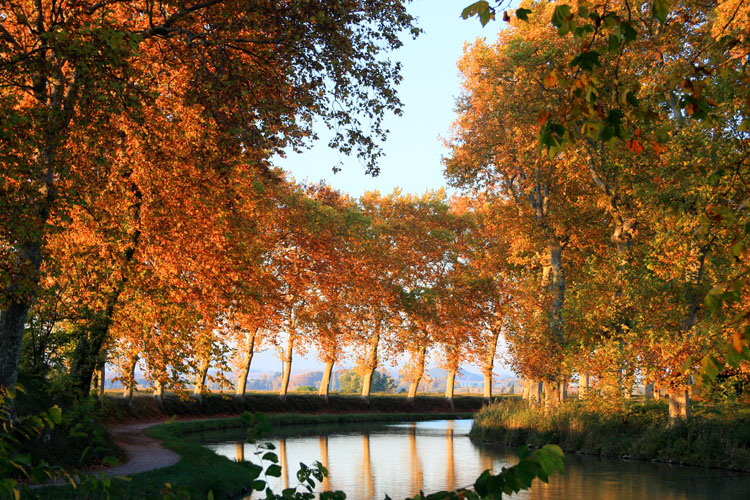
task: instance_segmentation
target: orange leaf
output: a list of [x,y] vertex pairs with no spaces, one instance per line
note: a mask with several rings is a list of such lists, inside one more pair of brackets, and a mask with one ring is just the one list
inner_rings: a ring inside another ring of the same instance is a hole
[[550,111],[547,110],[540,113],[538,118],[537,120],[540,125],[543,125],[548,120],[551,115]]
[[743,350],[743,337],[741,333],[737,332],[732,334],[731,338],[732,344],[735,350],[740,354]]
[[639,140],[633,139],[632,139],[627,142],[626,146],[628,149],[636,154],[638,154],[642,153],[644,149],[642,144]]

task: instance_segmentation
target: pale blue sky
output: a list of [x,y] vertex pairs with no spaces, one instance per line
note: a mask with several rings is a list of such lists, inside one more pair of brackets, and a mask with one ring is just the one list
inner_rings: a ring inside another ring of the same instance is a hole
[[[386,155],[380,161],[381,171],[379,177],[365,176],[363,165],[355,158],[348,158],[328,148],[327,143],[331,133],[322,125],[318,131],[320,139],[311,149],[300,154],[290,153],[286,159],[277,158],[276,164],[288,171],[299,181],[307,180],[314,182],[324,180],[335,188],[357,197],[370,189],[388,193],[398,186],[405,192],[422,193],[426,190],[440,188],[446,184],[442,175],[441,158],[445,151],[440,137],[448,137],[450,125],[454,119],[455,100],[461,90],[457,66],[465,44],[483,36],[492,42],[504,25],[503,21],[491,22],[483,28],[477,19],[462,20],[459,13],[473,0],[416,0],[409,5],[410,12],[418,18],[418,26],[425,32],[414,41],[405,35],[403,47],[391,55],[391,59],[401,61],[403,66],[403,80],[398,89],[404,112],[402,116],[388,116],[384,126],[392,132],[384,146]],[[253,369],[280,371],[281,362],[270,349],[257,354],[253,361]],[[295,357],[291,375],[312,370],[322,370],[322,364],[310,352],[305,358]],[[343,161],[343,169],[334,175],[331,168]],[[499,365],[495,373],[506,372]],[[477,367],[467,366],[470,371],[478,371]]]
[[[290,153],[286,159],[276,159],[277,165],[291,172],[298,181],[307,180],[314,182],[324,180],[334,187],[356,197],[369,190],[379,190],[386,193],[399,186],[403,191],[421,194],[428,189],[437,189],[445,184],[442,174],[441,157],[445,151],[440,137],[448,138],[450,126],[454,118],[455,97],[460,93],[460,81],[456,64],[462,53],[465,43],[484,37],[493,42],[504,22],[491,22],[483,28],[477,19],[462,20],[459,13],[473,0],[416,0],[409,5],[409,10],[418,20],[418,26],[425,32],[415,40],[407,36],[402,37],[405,46],[393,53],[390,59],[402,61],[404,79],[398,89],[404,112],[402,116],[388,116],[384,126],[392,132],[384,146],[386,155],[381,161],[381,174],[374,178],[364,174],[364,167],[357,158],[349,158],[329,149],[327,143],[332,134],[323,125],[317,129],[320,139],[311,149],[300,154]],[[331,168],[340,161],[344,164],[341,172],[334,175]]]

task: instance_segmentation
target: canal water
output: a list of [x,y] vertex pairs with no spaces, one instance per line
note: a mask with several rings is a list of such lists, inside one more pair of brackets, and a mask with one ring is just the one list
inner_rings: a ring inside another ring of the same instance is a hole
[[[474,442],[468,438],[472,420],[437,420],[391,424],[359,424],[328,426],[298,426],[280,429],[273,438],[265,440],[274,443],[282,469],[282,478],[269,478],[274,491],[297,485],[296,474],[300,462],[309,465],[318,460],[329,470],[329,476],[317,490],[344,490],[352,500],[382,500],[387,494],[395,500],[403,499],[415,495],[421,490],[427,493],[470,486],[479,474],[487,468],[499,473],[502,467],[514,464],[517,460],[513,449]],[[567,454],[565,458],[566,473],[553,476],[547,485],[537,480],[530,491],[520,493],[512,498],[539,500],[750,500],[750,475],[728,471]],[[234,460],[246,460],[258,462],[256,445],[244,443],[245,431],[229,430],[199,435],[198,439],[215,452]]]

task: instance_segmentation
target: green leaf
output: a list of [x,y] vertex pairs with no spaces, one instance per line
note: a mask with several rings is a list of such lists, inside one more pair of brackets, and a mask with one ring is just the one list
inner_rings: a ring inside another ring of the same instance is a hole
[[553,25],[559,29],[561,29],[565,23],[570,17],[571,11],[571,7],[566,4],[556,6],[551,21]]
[[639,107],[639,101],[637,97],[633,91],[628,91],[626,94],[626,103],[631,106],[634,107]]
[[273,464],[268,467],[266,471],[266,475],[273,477],[278,477],[277,478],[281,476],[281,468],[279,465]]
[[516,17],[520,20],[524,21],[528,21],[528,17],[531,12],[532,12],[530,9],[520,8],[515,11]]
[[54,424],[58,424],[59,425],[62,421],[62,412],[61,408],[56,405],[47,410],[50,418]]
[[278,457],[275,453],[271,452],[266,452],[262,457],[261,456],[262,460],[267,461],[274,463],[278,463]]
[[608,50],[611,52],[616,52],[619,50],[620,44],[620,40],[621,40],[619,36],[615,34],[610,34],[608,40]]
[[655,18],[659,20],[661,24],[665,24],[669,11],[669,7],[666,0],[654,0],[652,7],[652,13]]
[[631,42],[635,40],[637,36],[637,32],[628,21],[622,21],[620,24],[620,30],[623,38],[626,43]]
[[715,379],[720,371],[720,364],[714,356],[708,356],[703,360],[703,364],[701,374],[711,380]]
[[595,66],[601,66],[599,59],[600,55],[597,51],[593,50],[591,51],[583,51],[576,56],[570,63],[570,67],[574,67],[577,66],[581,69],[587,72],[592,72]]
[[490,20],[494,18],[494,11],[486,0],[480,0],[470,5],[463,9],[461,16],[464,19],[468,19],[469,17],[478,16],[482,25],[485,26]]

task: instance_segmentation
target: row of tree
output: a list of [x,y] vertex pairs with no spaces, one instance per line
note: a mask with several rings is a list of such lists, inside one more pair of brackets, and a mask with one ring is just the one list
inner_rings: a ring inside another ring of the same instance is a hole
[[[635,376],[668,389],[671,416],[687,418],[689,385],[712,380],[727,364],[749,374],[750,306],[749,256],[750,88],[748,29],[750,7],[743,1],[685,2],[670,6],[660,2],[525,2],[514,12],[504,12],[508,27],[492,45],[480,41],[468,48],[459,65],[465,81],[445,167],[452,184],[463,188],[487,208],[487,233],[502,235],[502,271],[517,314],[507,335],[515,368],[534,384],[530,393],[538,392],[537,381],[543,381],[544,396],[551,405],[559,400],[560,383],[577,373],[584,389],[593,376],[612,397],[629,393]],[[477,2],[464,11],[464,17],[477,13],[484,24],[502,11],[486,2]]]
[[[400,36],[419,33],[401,0],[368,1],[308,0],[242,2],[219,0],[188,2],[123,0],[70,2],[25,0],[0,3],[0,386],[12,386],[17,380],[25,330],[43,333],[30,343],[34,365],[63,365],[78,393],[87,393],[94,371],[124,318],[133,318],[127,329],[136,338],[157,327],[159,336],[147,336],[148,348],[165,360],[179,343],[183,325],[191,323],[208,341],[218,310],[235,318],[238,304],[252,301],[264,290],[260,272],[248,277],[245,269],[262,267],[268,257],[265,222],[288,203],[290,217],[307,203],[303,198],[278,193],[284,183],[268,160],[288,148],[301,149],[313,135],[314,119],[331,126],[331,146],[362,159],[370,171],[376,171],[385,114],[401,112],[394,87],[400,80],[400,66],[383,55],[401,45]],[[48,343],[63,321],[67,350]],[[269,235],[295,246],[295,233]],[[209,345],[192,345],[196,353],[210,350]],[[162,380],[167,367],[154,366]]]
[[[369,193],[355,201],[323,185],[303,186],[284,181],[279,173],[273,184],[264,184],[263,201],[267,206],[237,220],[230,230],[214,221],[211,242],[185,224],[166,233],[179,245],[152,248],[143,235],[128,267],[128,279],[123,284],[100,350],[91,363],[100,368],[107,362],[115,365],[131,397],[139,362],[160,396],[166,386],[179,389],[192,382],[196,395],[205,391],[207,377],[235,385],[237,394],[244,394],[254,352],[262,348],[276,349],[283,362],[280,396],[287,394],[294,355],[314,351],[325,365],[319,392],[327,396],[335,363],[350,355],[359,366],[361,393],[368,397],[384,358],[396,362],[404,353],[411,356],[407,377],[411,382],[409,397],[415,397],[430,351],[450,373],[448,388],[451,398],[459,361],[471,359],[481,366],[490,381],[506,300],[492,274],[480,265],[491,244],[484,240],[478,214],[456,198],[451,205],[443,192],[429,192],[421,196]],[[82,331],[91,319],[81,314],[80,298],[99,293],[100,282],[88,291],[80,275],[83,259],[90,258],[82,270],[101,268],[108,277],[111,255],[90,249],[83,252],[80,242],[87,241],[99,247],[101,236],[81,237],[70,230],[60,242],[59,275],[47,282],[48,293],[38,299],[32,315],[38,327],[27,331],[26,371],[47,377],[52,355],[74,375]],[[227,373],[237,373],[236,380],[225,379]],[[75,224],[88,233],[89,224]],[[45,354],[34,356],[35,347]]]
[[[359,155],[374,171],[383,115],[400,109],[393,87],[400,79],[398,65],[383,59],[382,51],[400,46],[399,34],[415,30],[400,1],[301,0],[244,4],[219,0],[195,3],[117,1],[92,3],[38,2],[0,5],[0,186],[3,208],[0,212],[0,386],[15,384],[19,369],[41,381],[63,372],[77,393],[88,394],[94,371],[110,360],[130,388],[139,362],[158,392],[192,382],[200,394],[210,374],[237,372],[237,392],[243,393],[253,353],[262,344],[278,349],[285,365],[280,394],[286,394],[294,355],[314,348],[326,366],[320,387],[325,395],[333,368],[344,353],[355,353],[365,396],[381,363],[409,353],[413,398],[431,352],[449,372],[448,398],[460,360],[474,360],[490,379],[499,335],[505,334],[514,368],[554,407],[571,377],[586,387],[593,376],[611,401],[627,395],[637,377],[669,388],[673,416],[686,416],[690,381],[712,380],[724,364],[747,370],[750,311],[748,307],[748,106],[748,6],[741,0],[682,3],[670,9],[663,1],[523,3],[495,44],[475,43],[459,65],[466,78],[446,164],[448,178],[465,193],[450,199],[441,191],[418,196],[370,193],[356,201],[323,185],[300,186],[269,165],[274,153],[304,144],[317,117],[334,127],[333,147]],[[488,22],[499,10],[480,0],[463,12]]]

